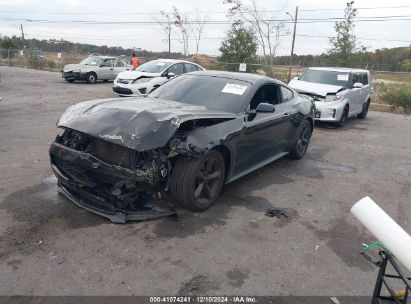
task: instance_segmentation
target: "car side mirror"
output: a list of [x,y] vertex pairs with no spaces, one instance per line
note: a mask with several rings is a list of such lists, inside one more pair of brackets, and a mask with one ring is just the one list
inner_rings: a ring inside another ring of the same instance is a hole
[[353,88],[362,88],[363,86],[363,84],[362,83],[356,82],[355,84],[354,82]]
[[275,106],[273,104],[267,103],[259,103],[256,109],[256,112],[259,113],[271,113],[275,112]]
[[168,72],[166,76],[167,76],[168,80],[169,79],[173,77],[176,76],[175,73],[171,72]]

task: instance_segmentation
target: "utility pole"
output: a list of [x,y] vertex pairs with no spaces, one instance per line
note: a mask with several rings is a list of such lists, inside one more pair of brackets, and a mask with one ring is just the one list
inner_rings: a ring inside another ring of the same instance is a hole
[[289,67],[288,82],[290,82],[291,78],[291,71],[292,57],[294,52],[295,38],[296,34],[296,30],[298,15],[298,7],[297,5],[295,12],[295,16],[293,19],[292,17],[288,12],[287,14],[292,18],[294,22],[294,26],[293,35],[291,51],[289,63]]
[[24,42],[24,35],[23,26],[24,25],[20,24],[21,34],[21,38]]

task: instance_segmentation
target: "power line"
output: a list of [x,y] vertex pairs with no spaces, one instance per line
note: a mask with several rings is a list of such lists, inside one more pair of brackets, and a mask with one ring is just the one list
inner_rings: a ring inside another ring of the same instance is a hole
[[[116,25],[147,24],[158,24],[158,21],[112,21],[80,20],[60,20],[38,19],[12,18],[4,17],[0,17],[1,20],[10,21],[16,21],[23,22],[21,21],[41,23],[60,24],[73,24],[73,23],[93,25]],[[354,18],[354,22],[367,22],[390,21],[407,21],[411,20],[411,15],[394,15],[390,16],[378,16],[362,17]],[[318,23],[331,22],[333,23],[342,20],[346,19],[343,17],[332,17],[330,18],[300,18],[296,23]],[[185,23],[190,24],[197,24],[201,23],[217,25],[232,24],[232,21],[212,20],[206,21],[192,20]],[[295,22],[287,19],[286,19],[266,19],[260,21],[264,22],[292,23]]]
[[[407,8],[411,8],[411,6],[407,5],[403,5],[405,6],[392,6],[374,7],[354,7],[354,9],[361,10],[368,10],[385,9],[390,9]],[[302,11],[342,11],[346,9],[327,8],[320,8],[316,9],[303,9],[299,11]]]
[[[110,12],[108,13],[92,11],[85,12],[53,12],[39,13],[46,15],[91,15],[89,14],[98,15],[142,15],[159,15],[163,14],[159,12],[138,12],[120,13]],[[404,5],[400,6],[392,6],[370,7],[358,7],[353,9],[362,10],[367,10],[390,9],[411,8],[411,5]],[[321,11],[344,11],[344,8],[316,8],[314,9],[300,9],[300,11],[310,12]],[[27,12],[3,10],[0,10],[0,13],[24,14]],[[227,11],[205,11],[204,14],[227,14]],[[278,13],[284,10],[260,10],[259,13]],[[182,12],[182,14],[189,14],[192,12]],[[165,14],[173,14],[173,12],[165,12]]]

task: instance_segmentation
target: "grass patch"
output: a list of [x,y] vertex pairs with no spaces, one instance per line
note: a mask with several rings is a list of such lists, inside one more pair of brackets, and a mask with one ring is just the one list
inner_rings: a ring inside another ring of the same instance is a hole
[[372,78],[377,79],[381,79],[390,81],[403,82],[407,83],[411,83],[411,73],[397,73],[383,72],[385,73],[377,72],[371,72]]

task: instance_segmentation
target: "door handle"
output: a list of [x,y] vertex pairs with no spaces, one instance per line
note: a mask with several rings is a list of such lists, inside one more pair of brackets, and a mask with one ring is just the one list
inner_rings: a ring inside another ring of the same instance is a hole
[[113,70],[113,68],[110,68],[110,70]]
[[283,116],[286,117],[290,116],[290,114],[288,113],[284,113]]

